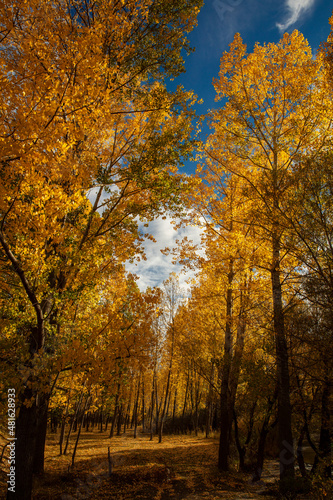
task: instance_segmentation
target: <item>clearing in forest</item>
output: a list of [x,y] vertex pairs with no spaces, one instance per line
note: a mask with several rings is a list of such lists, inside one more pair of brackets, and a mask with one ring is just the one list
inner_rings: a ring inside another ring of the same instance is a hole
[[[156,435],[151,442],[148,435],[140,433],[136,439],[130,434],[109,438],[109,432],[82,432],[77,452],[74,468],[70,467],[75,436],[66,456],[59,456],[58,436],[54,433],[48,436],[46,448],[45,473],[42,478],[35,478],[33,500],[113,499],[118,500],[158,500],[177,499],[198,500],[203,499],[212,500],[222,499],[243,500],[273,498],[264,494],[265,488],[262,481],[260,485],[251,485],[251,476],[234,471],[222,474],[217,470],[218,439],[192,435],[170,436],[163,437],[163,442],[159,444]],[[269,481],[274,484],[274,471],[275,463],[269,462],[270,475]],[[1,491],[5,493],[5,471],[1,472]],[[111,452],[112,469],[111,478],[109,474],[108,446]]]

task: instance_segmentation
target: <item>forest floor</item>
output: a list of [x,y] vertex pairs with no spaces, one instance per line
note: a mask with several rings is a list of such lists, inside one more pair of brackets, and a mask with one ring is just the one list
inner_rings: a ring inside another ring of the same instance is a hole
[[[218,449],[218,439],[194,435],[164,436],[161,444],[155,435],[151,442],[148,435],[139,433],[135,440],[132,433],[110,439],[107,432],[97,432],[82,432],[77,450],[74,468],[70,467],[75,435],[66,456],[59,456],[59,435],[50,434],[47,439],[44,477],[35,478],[33,500],[111,499],[116,500],[172,500],[217,500],[221,499],[238,500],[262,500],[274,498],[278,476],[278,462],[269,460],[265,464],[262,479],[259,484],[252,484],[250,475],[234,472],[220,474],[216,466]],[[4,498],[6,486],[4,463],[2,465],[0,480],[1,498]],[[112,466],[111,478],[109,474],[108,447],[110,447]],[[299,495],[298,500],[312,500],[313,496]]]

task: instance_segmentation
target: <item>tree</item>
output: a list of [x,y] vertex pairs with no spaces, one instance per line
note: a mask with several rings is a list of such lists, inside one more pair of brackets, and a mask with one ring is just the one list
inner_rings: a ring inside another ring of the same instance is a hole
[[25,387],[16,379],[20,405],[17,421],[17,475],[16,493],[8,497],[24,499],[31,496],[32,474],[38,422],[44,426],[53,372],[53,358],[69,336],[70,330],[62,327],[62,321],[80,298],[93,290],[98,294],[103,280],[117,272],[127,258],[133,258],[139,249],[141,236],[137,232],[137,217],[141,215],[149,219],[163,208],[174,209],[178,203],[176,165],[191,149],[189,138],[191,113],[187,111],[192,96],[181,89],[169,96],[162,83],[164,76],[176,76],[182,69],[181,49],[189,47],[185,35],[194,25],[200,2],[181,0],[174,2],[110,2],[50,1],[40,3],[33,0],[23,2],[3,1],[0,15],[2,62],[0,163],[1,173],[0,198],[0,238],[3,272],[4,302],[10,298],[14,304],[2,334],[20,345],[19,355],[10,361],[16,367],[23,361],[28,382]]
[[302,271],[298,277],[298,294],[303,300],[307,307],[309,315],[306,319],[308,326],[307,336],[303,343],[311,345],[311,350],[308,354],[309,360],[315,352],[318,357],[317,365],[319,372],[317,376],[322,381],[322,428],[318,455],[321,460],[330,460],[331,451],[330,436],[330,408],[329,403],[332,381],[331,377],[332,367],[332,355],[330,346],[332,342],[333,322],[332,312],[333,300],[333,254],[332,239],[333,235],[331,198],[333,189],[332,162],[332,156],[329,150],[324,150],[315,158],[303,157],[294,168],[297,179],[297,186],[293,193],[288,211],[283,214],[289,229],[286,233],[286,244],[290,252],[294,254],[298,261],[302,263]]
[[241,179],[244,184],[243,196],[252,201],[252,206],[243,222],[255,228],[256,238],[270,248],[270,256],[264,265],[270,273],[275,332],[278,390],[278,418],[280,449],[280,480],[291,478],[294,473],[293,442],[292,438],[288,354],[284,324],[282,273],[284,264],[282,248],[284,235],[284,220],[281,214],[293,189],[293,167],[300,154],[307,152],[314,155],[322,148],[330,133],[330,121],[327,115],[327,99],[321,84],[321,59],[313,60],[309,46],[300,33],[294,31],[291,35],[285,34],[279,43],[262,46],[256,44],[252,53],[248,55],[240,36],[236,34],[229,51],[222,55],[219,78],[214,81],[217,99],[227,98],[226,104],[211,114],[212,125],[215,130],[208,140],[205,150],[212,163],[212,168],[222,176],[224,172]]
[[176,331],[175,318],[177,310],[181,303],[182,298],[178,280],[173,273],[164,283],[163,292],[163,301],[161,305],[163,312],[161,317],[162,323],[160,326],[165,336],[165,343],[168,345],[164,352],[168,352],[169,359],[167,365],[167,370],[164,399],[162,403],[162,412],[160,418],[158,431],[160,444],[162,442],[163,428],[166,415],[168,402],[170,397],[172,380],[171,380],[174,361],[174,355],[176,339]]

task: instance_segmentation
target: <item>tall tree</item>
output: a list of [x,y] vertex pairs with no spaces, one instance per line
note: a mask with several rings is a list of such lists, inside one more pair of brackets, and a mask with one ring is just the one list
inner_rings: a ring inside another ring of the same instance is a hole
[[288,353],[284,325],[282,278],[281,274],[284,255],[281,250],[284,234],[284,221],[281,215],[285,201],[293,190],[292,178],[293,166],[300,153],[308,151],[316,155],[330,134],[330,121],[327,115],[327,98],[322,91],[321,76],[321,61],[312,59],[310,47],[302,35],[295,30],[291,35],[285,34],[279,43],[261,46],[256,44],[252,53],[248,55],[240,36],[236,34],[229,51],[222,54],[219,78],[214,81],[217,100],[227,98],[226,104],[211,114],[212,125],[215,130],[207,142],[206,153],[212,161],[212,168],[221,173],[228,173],[241,179],[244,183],[243,196],[252,201],[252,206],[244,222],[255,227],[257,241],[263,241],[270,250],[270,256],[265,265],[270,272],[276,352],[278,389],[278,416],[280,451],[280,479],[287,479],[294,476],[294,458],[291,419],[290,390],[288,364]]
[[62,314],[87,290],[101,291],[100,284],[106,275],[112,276],[127,258],[133,258],[140,243],[136,219],[140,215],[150,218],[163,207],[171,209],[179,202],[175,171],[178,161],[189,152],[190,141],[184,139],[184,132],[190,134],[190,114],[186,110],[192,97],[181,89],[170,96],[162,84],[164,76],[174,76],[183,70],[181,51],[188,48],[186,34],[194,25],[200,2],[195,0],[163,1],[92,2],[70,1],[20,2],[3,0],[1,7],[1,88],[0,159],[1,176],[0,195],[0,241],[7,295],[16,299],[10,330],[21,349],[21,358],[11,360],[17,365],[24,359],[27,385],[17,381],[17,393],[21,396],[17,423],[17,477],[15,493],[7,493],[10,498],[28,499],[31,495],[32,475],[39,421],[43,426],[49,395],[47,375],[40,388],[41,365],[47,364],[57,342],[55,338],[65,340],[62,330]]

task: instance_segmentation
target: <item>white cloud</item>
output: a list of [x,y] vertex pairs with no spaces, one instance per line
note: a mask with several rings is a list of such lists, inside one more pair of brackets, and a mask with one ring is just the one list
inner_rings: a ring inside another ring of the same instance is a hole
[[145,290],[148,286],[152,287],[161,285],[163,281],[169,277],[170,273],[174,272],[179,275],[179,282],[182,287],[188,288],[186,281],[195,275],[192,271],[183,272],[182,266],[172,263],[173,255],[165,255],[161,253],[161,250],[167,247],[171,249],[176,247],[176,240],[180,240],[186,236],[190,240],[192,240],[194,244],[198,244],[200,249],[201,239],[201,229],[197,226],[188,226],[175,230],[171,222],[172,218],[168,217],[164,219],[161,216],[149,224],[149,228],[143,228],[145,232],[149,232],[155,238],[156,243],[150,240],[145,240],[144,247],[147,259],[136,263],[127,263],[126,266],[127,271],[139,276],[138,285],[141,291]]
[[[205,2],[204,8],[207,8],[207,12],[210,11],[209,22],[207,20],[205,37],[210,43],[201,44],[206,51],[212,51],[220,56],[223,50],[228,49],[228,45],[233,39],[235,33],[238,32],[244,35],[248,29],[252,29],[257,21],[259,15],[266,11],[270,2],[260,3],[256,0],[214,0]],[[200,46],[197,50],[201,50]]]
[[307,13],[315,3],[315,0],[286,0],[286,7],[288,11],[288,17],[284,23],[277,23],[276,25],[281,32],[285,32],[288,28],[297,22],[301,16]]

